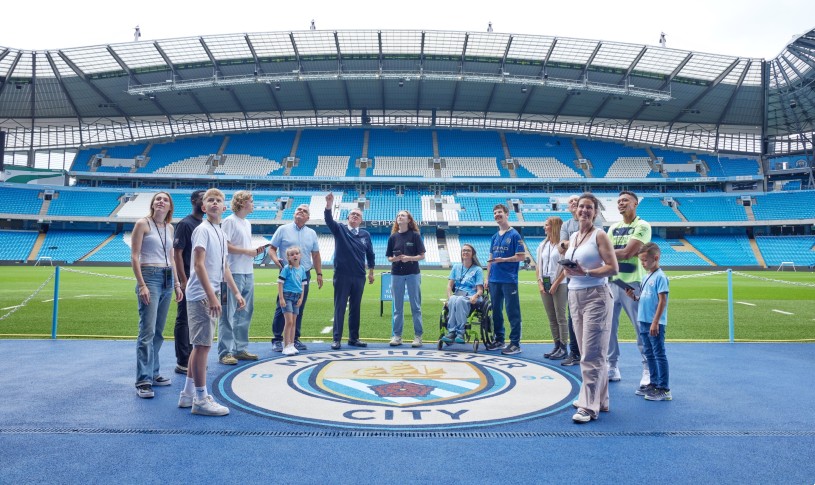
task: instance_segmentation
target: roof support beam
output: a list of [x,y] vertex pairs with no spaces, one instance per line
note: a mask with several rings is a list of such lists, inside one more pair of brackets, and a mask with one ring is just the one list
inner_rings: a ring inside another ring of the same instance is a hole
[[[215,75],[219,77],[223,76],[222,72],[218,63],[208,46],[204,40],[203,37],[199,37],[199,41],[213,64]],[[240,101],[237,97],[232,89],[227,89],[233,101],[237,106],[243,115],[244,116],[244,120],[248,120],[248,114],[246,110]]]
[[[12,62],[9,68],[8,73],[12,75],[16,67],[22,56],[22,52],[18,52],[16,58]],[[5,88],[9,83],[7,77],[6,82],[0,84],[0,94],[3,94],[2,93]]]
[[[334,31],[334,37],[335,45],[337,50],[338,74],[341,78],[341,76],[344,71],[344,65],[342,59],[342,55],[339,43],[337,31]],[[351,107],[350,96],[348,90],[347,81],[341,80],[341,82],[343,88],[344,96],[346,103],[346,109],[350,118],[351,114]]]
[[[160,55],[170,68],[173,76],[173,83],[177,77],[179,80],[184,78],[177,71],[174,65],[168,56],[161,47],[158,42],[153,42],[154,45]],[[213,132],[212,121],[212,117],[208,110],[206,110],[198,98],[194,93],[190,92],[189,94],[192,100],[201,113],[206,115],[210,128],[210,132]]]
[[[541,69],[539,73],[538,77],[545,80],[548,76],[546,69],[549,60],[554,49],[558,39],[556,37],[550,46],[546,55],[543,61]],[[533,94],[537,88],[533,86],[528,91],[518,115],[517,120],[521,120],[528,104]],[[556,119],[556,117],[552,119]]]
[[[737,58],[701,92],[684,106],[678,115],[673,118],[669,123],[672,124],[680,120],[684,114],[695,106],[717,86],[721,83],[723,79],[729,75],[738,65],[741,61],[741,59]],[[742,73],[742,79],[746,72],[746,68]]]
[[[46,59],[55,75],[58,84],[69,104],[73,110],[80,126],[82,125],[82,118],[70,93],[66,87],[62,77],[53,60],[51,52],[47,51],[45,53]],[[83,130],[79,130],[80,141],[80,145],[84,145],[83,134]],[[127,126],[131,126],[129,122]],[[132,139],[132,132],[131,137]]]
[[[73,62],[61,49],[56,52],[59,56],[93,92],[103,99],[108,104],[112,105],[122,118],[124,118],[129,124],[131,121],[130,117],[115,103],[97,87],[94,83],[89,80],[83,71],[76,66]],[[80,112],[78,116],[82,116]]]
[[[310,86],[308,82],[304,82],[303,85],[310,103],[312,111],[314,112],[315,118],[318,117],[318,110]],[[298,67],[298,72],[303,72],[303,67],[301,57],[296,42],[294,38],[293,33],[289,33],[290,41],[294,50],[297,61]]]
[[[244,34],[244,39],[249,49],[252,54],[256,70],[259,74],[263,74],[263,69],[260,63],[255,49],[248,35],[249,34]],[[279,114],[282,121],[283,115],[271,84],[265,83],[267,91],[271,98],[274,105],[275,109]]]
[[[664,82],[660,86],[657,90],[661,91],[665,89],[669,86],[672,81],[691,59],[694,53],[690,51],[686,56],[668,76]],[[633,123],[633,120],[638,119],[646,107],[647,107],[644,103],[631,117],[629,124]],[[670,133],[672,124],[669,124],[669,128],[668,132]]]
[[[635,58],[629,65],[625,73],[622,78],[617,84],[619,85],[627,81],[634,69],[637,64],[641,59],[647,50],[647,49],[644,45],[640,50],[640,51]],[[592,114],[590,117],[590,125],[598,117],[608,103],[610,98],[606,97],[603,101]]]

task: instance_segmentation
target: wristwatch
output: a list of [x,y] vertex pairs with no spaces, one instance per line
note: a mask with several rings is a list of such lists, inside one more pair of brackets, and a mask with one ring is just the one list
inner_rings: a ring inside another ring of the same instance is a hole
[[590,272],[590,270],[586,270],[585,272],[585,276],[587,277],[591,277]]

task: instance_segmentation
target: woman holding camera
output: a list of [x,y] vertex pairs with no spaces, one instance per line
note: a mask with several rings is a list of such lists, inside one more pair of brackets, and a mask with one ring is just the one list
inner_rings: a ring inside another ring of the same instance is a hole
[[618,264],[610,238],[604,231],[595,228],[594,221],[600,209],[599,201],[592,193],[585,193],[579,197],[577,209],[579,230],[571,235],[568,248],[559,264],[565,269],[557,278],[557,284],[568,275],[569,306],[582,358],[581,363],[582,382],[579,397],[574,404],[579,410],[571,417],[575,423],[585,423],[598,418],[599,411],[608,411],[609,403],[607,361],[613,302],[606,278],[618,273]]
[[402,344],[402,335],[404,320],[403,301],[406,287],[411,308],[414,330],[414,338],[411,347],[421,347],[423,330],[422,324],[420,275],[419,262],[425,258],[425,249],[418,226],[409,211],[403,210],[397,214],[387,245],[386,256],[392,264],[392,278],[391,283],[393,302],[392,338],[389,346],[398,346]]
[[550,217],[545,222],[544,227],[547,237],[538,247],[536,261],[536,275],[540,293],[549,321],[554,343],[554,347],[551,352],[543,354],[545,358],[556,360],[564,359],[568,354],[568,346],[569,340],[567,306],[568,302],[568,294],[566,285],[553,284],[562,271],[562,266],[557,263],[562,259],[559,236],[563,220],[559,217]]

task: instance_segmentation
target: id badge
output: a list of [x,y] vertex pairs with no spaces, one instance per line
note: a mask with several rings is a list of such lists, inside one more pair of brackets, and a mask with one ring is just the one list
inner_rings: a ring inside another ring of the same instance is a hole
[[227,302],[227,286],[226,282],[221,282],[220,284],[220,288],[221,304],[226,306]]

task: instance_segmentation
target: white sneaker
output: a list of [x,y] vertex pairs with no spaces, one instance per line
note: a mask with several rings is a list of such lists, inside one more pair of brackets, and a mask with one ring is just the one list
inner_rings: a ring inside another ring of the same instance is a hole
[[644,368],[643,371],[640,383],[640,386],[646,386],[651,383],[650,376],[650,371],[648,368]]
[[393,347],[400,346],[402,345],[402,340],[401,336],[393,336],[391,340],[390,341],[389,345]]
[[190,394],[186,394],[182,391],[179,396],[178,407],[181,408],[189,408],[193,406],[194,395]]
[[213,399],[211,395],[207,395],[203,400],[193,399],[191,414],[196,414],[208,416],[223,416],[229,414],[229,409],[226,407],[219,404]]
[[593,420],[597,419],[597,417],[590,414],[586,409],[580,408],[572,417],[573,421],[577,423],[587,423]]
[[609,381],[616,382],[621,380],[621,374],[618,368],[616,367],[609,367],[608,372],[608,377]]
[[285,346],[281,353],[288,356],[295,355],[299,353],[292,343],[292,345]]
[[422,337],[420,336],[416,336],[418,337],[415,337],[411,345],[411,347],[416,348],[422,347],[423,343],[422,342]]

